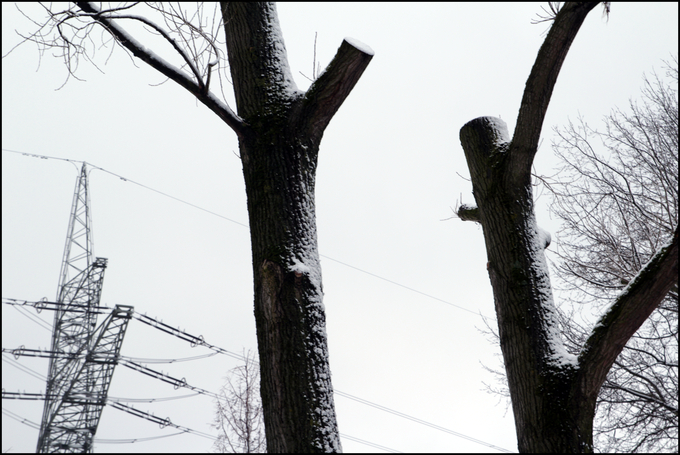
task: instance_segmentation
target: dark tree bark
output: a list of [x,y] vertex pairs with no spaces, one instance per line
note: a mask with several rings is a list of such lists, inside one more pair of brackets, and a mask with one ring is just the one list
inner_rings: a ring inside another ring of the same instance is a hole
[[[328,357],[320,266],[317,245],[314,195],[317,155],[324,130],[355,85],[372,58],[372,50],[355,42],[343,41],[335,57],[306,93],[298,91],[291,77],[274,3],[220,3],[226,38],[227,52],[234,86],[238,115],[209,91],[212,62],[205,68],[198,68],[198,56],[188,53],[169,33],[146,18],[131,14],[128,6],[103,10],[94,3],[77,2],[80,12],[62,12],[52,16],[55,23],[75,18],[81,20],[90,19],[102,26],[128,51],[186,89],[222,119],[238,136],[248,203],[254,275],[255,314],[261,374],[261,391],[268,452],[335,452],[341,449],[335,414]],[[119,19],[141,22],[164,38],[180,55],[187,70],[180,70],[140,44],[118,24]],[[63,36],[65,53],[71,52],[74,43]]]
[[289,71],[274,5],[257,3],[222,3],[222,11],[226,30],[228,54],[235,91],[238,114],[246,125],[239,139],[248,202],[253,260],[256,323],[261,372],[261,387],[268,452],[324,452],[341,450],[336,423],[328,358],[320,267],[317,248],[314,193],[317,156],[324,129],[356,83],[371,59],[371,54],[344,41],[326,70],[304,94],[296,90]]
[[520,452],[593,452],[592,427],[597,395],[609,369],[625,344],[677,281],[677,230],[670,244],[661,250],[619,297],[596,326],[578,357],[567,354],[560,338],[544,250],[550,240],[536,224],[531,185],[531,168],[538,144],[543,121],[558,74],[570,46],[587,14],[596,4],[567,4],[556,15],[527,82],[513,137],[509,137],[505,123],[500,119],[484,117],[473,120],[461,128],[460,137],[470,171],[477,207],[460,207],[460,219],[478,221],[482,225],[488,258],[488,271],[493,290],[501,345],[513,408]]

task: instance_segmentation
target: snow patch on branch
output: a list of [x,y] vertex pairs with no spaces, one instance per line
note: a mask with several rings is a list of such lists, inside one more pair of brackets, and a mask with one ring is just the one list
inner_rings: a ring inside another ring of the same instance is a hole
[[549,352],[545,359],[554,367],[561,370],[565,368],[578,368],[578,361],[577,356],[570,353],[565,348],[560,332],[549,275],[549,270],[544,251],[550,243],[550,233],[544,230],[537,225],[534,214],[529,217],[527,232],[530,236],[533,274],[536,280],[533,285],[538,295],[541,306],[544,328],[545,326],[546,340]]
[[538,237],[537,239],[540,246],[542,244],[544,249],[548,248],[548,247],[551,243],[551,233],[543,229],[539,226],[537,224],[537,233]]
[[501,146],[510,142],[510,137],[507,126],[506,122],[499,118],[495,117],[484,117],[485,119],[490,125],[497,134],[496,142],[497,146]]
[[[135,48],[140,55],[135,55],[142,60],[143,56],[148,57],[150,65],[160,71],[167,76],[175,80],[185,79],[190,81],[190,78],[180,69],[167,61],[161,57],[152,50],[144,45],[136,39],[124,29],[119,26],[117,22],[113,20],[116,16],[105,17],[109,22],[109,27],[115,31],[121,38],[128,42],[130,46],[125,46],[124,42],[120,44],[130,51],[135,53],[130,47]],[[143,22],[143,18],[131,15],[126,17],[130,19],[135,19]],[[99,9],[95,4],[90,3],[91,8],[98,11]],[[184,54],[180,54],[186,60],[188,57]],[[165,71],[161,71],[164,67]]]
[[597,322],[592,327],[590,330],[591,333],[600,326],[603,326],[603,322],[607,317],[610,312],[617,305],[619,301],[627,295],[632,287],[640,280],[642,275],[644,275],[648,268],[653,262],[658,261],[661,256],[671,247],[674,240],[672,234],[669,239],[641,268],[633,278],[628,283],[616,298],[612,299],[610,303],[605,308]]
[[365,54],[373,56],[375,54],[371,47],[367,45],[360,41],[350,37],[345,37],[344,40],[345,41],[352,46]]

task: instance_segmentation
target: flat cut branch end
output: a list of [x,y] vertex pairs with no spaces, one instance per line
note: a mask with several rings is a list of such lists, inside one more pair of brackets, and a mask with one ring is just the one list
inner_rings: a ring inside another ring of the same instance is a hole
[[353,38],[347,37],[345,37],[343,41],[346,42],[353,47],[363,53],[370,56],[374,56],[374,52],[371,47]]
[[482,130],[494,138],[497,144],[507,143],[510,142],[510,137],[507,126],[507,123],[499,117],[483,116],[474,119],[465,124],[461,129],[461,137],[464,131],[470,129],[477,130]]
[[464,204],[461,204],[459,208],[457,209],[456,214],[462,221],[469,221],[480,222],[479,214],[479,210],[477,206],[472,206]]

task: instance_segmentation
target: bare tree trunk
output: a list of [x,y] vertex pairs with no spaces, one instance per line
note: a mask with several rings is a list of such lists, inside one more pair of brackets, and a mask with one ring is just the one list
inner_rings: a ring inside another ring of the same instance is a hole
[[483,116],[470,122],[461,129],[461,139],[471,173],[475,198],[479,207],[477,219],[483,227],[488,258],[488,271],[494,294],[500,340],[513,407],[520,452],[592,452],[592,427],[597,394],[611,366],[625,344],[677,282],[677,229],[671,243],[660,250],[603,316],[590,335],[578,358],[566,353],[560,337],[544,253],[546,234],[536,225],[530,184],[519,188],[509,176],[513,171],[507,167],[509,148],[504,121]]
[[297,91],[290,74],[274,5],[254,3],[223,3],[222,10],[227,37],[228,54],[235,90],[238,114],[247,126],[239,140],[248,201],[254,273],[255,312],[261,372],[261,387],[268,452],[333,452],[341,450],[335,415],[325,327],[325,317],[316,231],[314,192],[318,149],[324,129],[358,80],[371,59],[371,54],[344,41],[328,68],[305,93]]
[[[569,386],[575,374],[575,365],[560,350],[560,342],[552,306],[552,293],[539,230],[535,221],[530,185],[518,186],[509,178],[507,133],[501,119],[480,118],[467,123],[461,131],[461,140],[471,172],[475,198],[479,207],[479,215],[484,231],[488,260],[488,271],[493,289],[501,344],[513,406],[520,452],[577,452],[589,444],[587,427],[571,433],[562,422],[575,421],[569,400]],[[593,402],[589,409],[592,424]]]

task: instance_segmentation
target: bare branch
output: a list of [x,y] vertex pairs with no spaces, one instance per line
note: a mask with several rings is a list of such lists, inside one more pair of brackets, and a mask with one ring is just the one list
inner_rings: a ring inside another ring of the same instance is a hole
[[100,11],[94,4],[87,2],[77,2],[79,7],[107,30],[116,38],[117,42],[130,51],[134,55],[190,92],[205,105],[214,112],[240,136],[244,134],[245,124],[228,106],[206,90],[198,70],[187,55],[169,35],[150,21],[136,16],[119,16],[122,18],[135,19],[151,27],[168,40],[189,66],[198,82],[194,82],[178,69],[139,43],[128,33],[111,20],[117,16],[110,16],[109,11]]
[[586,3],[568,3],[563,6],[556,15],[552,26],[539,52],[534,65],[527,81],[516,124],[510,149],[510,157],[513,162],[512,167],[516,166],[524,172],[518,172],[518,177],[523,180],[529,175],[535,153],[537,149],[544,118],[559,73],[568,51],[580,27],[588,13],[596,6],[597,2]]
[[621,294],[616,301],[595,326],[579,357],[580,375],[588,394],[597,394],[609,370],[626,343],[660,303],[678,279],[678,231],[676,227],[672,241],[658,252]]
[[315,80],[305,95],[301,115],[306,118],[313,119],[310,123],[312,136],[320,136],[332,118],[356,84],[373,57],[373,53],[365,48],[358,47],[344,39],[335,56],[323,73]]

